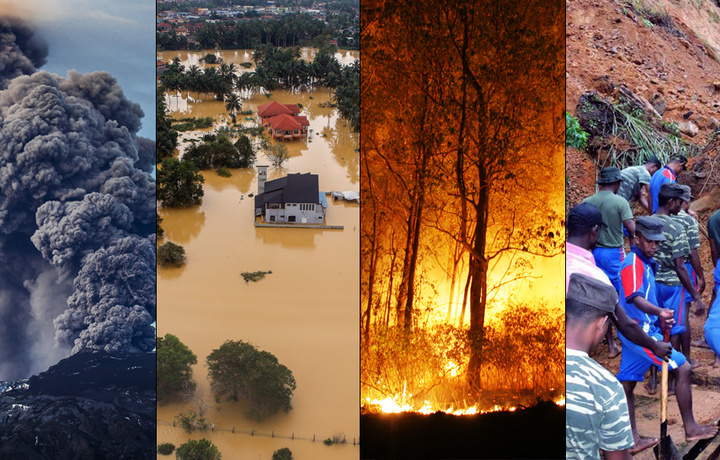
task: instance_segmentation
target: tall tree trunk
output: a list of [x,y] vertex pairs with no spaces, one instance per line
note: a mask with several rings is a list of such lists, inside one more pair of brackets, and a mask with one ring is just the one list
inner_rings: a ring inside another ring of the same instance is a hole
[[408,233],[401,286],[401,293],[397,303],[402,304],[403,314],[403,323],[405,331],[409,331],[412,327],[412,320],[415,297],[415,275],[417,267],[422,218],[425,203],[426,181],[431,147],[426,140],[430,127],[426,126],[429,101],[426,91],[423,98],[419,121],[417,129],[417,141],[415,146],[420,150],[420,163],[416,167],[411,209],[408,220]]
[[479,188],[478,199],[474,207],[477,221],[475,226],[473,251],[470,266],[470,275],[472,279],[470,287],[470,335],[477,340],[472,348],[468,369],[468,381],[471,387],[477,390],[482,389],[481,373],[481,349],[487,300],[487,279],[488,261],[485,256],[489,205],[489,187],[487,169],[483,163],[478,163],[477,167],[479,179]]

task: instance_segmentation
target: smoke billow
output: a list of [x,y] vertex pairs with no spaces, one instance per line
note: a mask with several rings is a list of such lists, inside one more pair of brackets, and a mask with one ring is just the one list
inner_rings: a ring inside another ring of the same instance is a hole
[[0,63],[0,89],[6,87],[6,83],[17,76],[34,73],[36,68],[45,64],[48,53],[48,44],[35,37],[33,28],[19,18],[0,18]]
[[0,215],[0,380],[25,377],[82,348],[101,349],[110,352],[151,351],[156,343],[153,322],[155,318],[155,181],[151,176],[155,142],[137,136],[144,115],[139,105],[126,99],[117,81],[105,71],[82,75],[71,70],[66,78],[35,69],[45,63],[48,47],[34,36],[32,27],[18,19],[0,19]]

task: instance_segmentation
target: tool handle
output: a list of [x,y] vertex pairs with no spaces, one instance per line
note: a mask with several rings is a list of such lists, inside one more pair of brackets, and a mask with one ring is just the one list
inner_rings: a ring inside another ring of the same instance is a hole
[[[663,360],[661,370],[661,438],[666,435],[667,423],[667,409],[668,387],[668,365],[667,361]],[[663,338],[664,342],[669,342],[670,334],[670,328],[663,327]]]
[[[667,409],[668,387],[668,363],[665,361],[663,361],[661,371],[661,432],[663,423],[667,421]],[[661,437],[665,435],[667,433],[661,433]],[[667,423],[664,423],[665,428]]]

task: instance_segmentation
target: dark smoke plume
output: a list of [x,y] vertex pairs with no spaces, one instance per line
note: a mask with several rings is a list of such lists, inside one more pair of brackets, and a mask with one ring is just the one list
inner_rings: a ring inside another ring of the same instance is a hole
[[39,67],[45,64],[48,53],[48,44],[34,36],[34,30],[30,25],[17,18],[0,18],[0,89],[5,88],[8,81],[20,75],[33,73]]
[[33,36],[33,28],[17,19],[0,19],[0,380],[25,377],[80,349],[102,349],[109,352],[151,351],[156,341],[152,323],[155,318],[155,181],[151,176],[156,143],[137,136],[144,115],[139,105],[126,99],[117,81],[105,71],[83,75],[71,70],[66,79],[35,69],[45,63],[48,48]]

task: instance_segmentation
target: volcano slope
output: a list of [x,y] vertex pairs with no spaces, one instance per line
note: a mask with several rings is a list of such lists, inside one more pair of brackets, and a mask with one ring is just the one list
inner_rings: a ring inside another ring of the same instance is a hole
[[45,459],[73,459],[82,458],[105,459],[149,459],[155,457],[155,353],[128,353],[111,355],[101,351],[82,351],[51,366],[48,370],[28,379],[25,384],[16,384],[13,389],[0,394],[0,458]]
[[[677,182],[691,186],[695,199],[690,207],[697,213],[701,228],[706,226],[708,217],[720,207],[720,5],[715,1],[636,0],[620,1],[568,0],[567,5],[566,32],[566,111],[579,119],[580,125],[588,135],[586,146],[566,146],[566,205],[568,209],[595,192],[595,181],[599,170],[610,165],[621,167],[642,163],[650,154],[657,154],[664,163],[672,154],[681,153],[690,157],[687,171],[680,174]],[[711,423],[720,418],[720,369],[711,367],[713,356],[708,348],[693,346],[691,356],[702,364],[693,373],[694,414],[699,423]],[[659,437],[659,394],[651,395],[639,384],[636,388],[637,421],[641,435]],[[681,451],[687,449],[675,398],[671,395],[669,406],[669,432]],[[700,256],[707,285],[702,297],[708,304],[713,286],[708,238],[701,234]],[[608,345],[600,345],[593,356],[613,372],[618,372],[620,358],[608,359]],[[699,317],[691,315],[690,321],[694,340],[702,337],[705,314]],[[648,213],[635,206],[633,210],[636,216]]]

